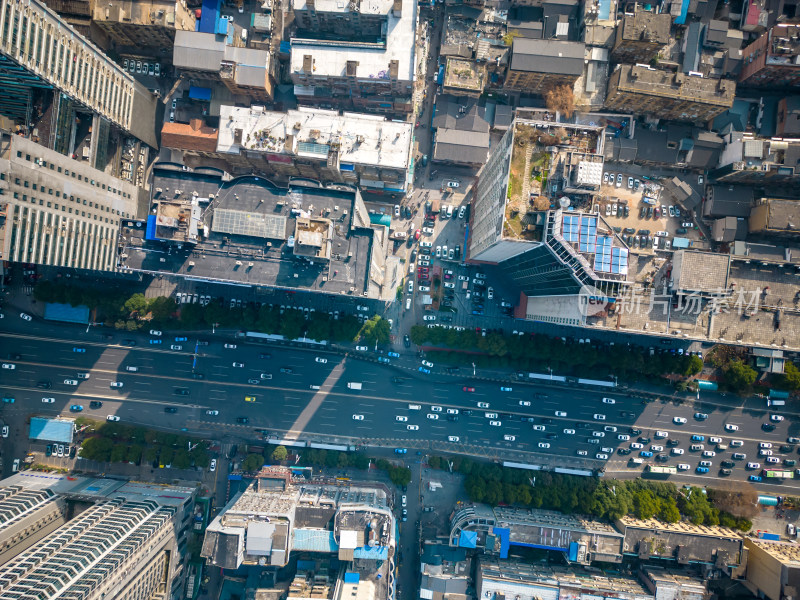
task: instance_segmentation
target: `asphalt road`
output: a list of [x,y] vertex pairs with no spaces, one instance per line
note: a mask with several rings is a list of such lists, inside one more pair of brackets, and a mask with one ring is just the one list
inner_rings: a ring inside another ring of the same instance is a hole
[[[15,397],[16,403],[3,409],[30,414],[70,414],[70,405],[83,405],[81,414],[101,418],[115,414],[124,422],[189,430],[200,434],[254,439],[262,429],[277,437],[292,436],[325,440],[350,438],[351,442],[440,452],[448,449],[497,459],[586,468],[606,465],[607,473],[628,478],[640,471],[628,467],[628,457],[616,454],[617,448],[628,448],[638,435],[624,442],[616,438],[635,426],[653,443],[671,448],[655,439],[655,430],[665,430],[685,454],[669,457],[668,465],[690,464],[686,477],[692,479],[700,460],[712,461],[710,473],[698,478],[704,481],[716,479],[720,461],[739,451],[747,455],[747,461],[738,461],[730,478],[741,480],[758,471],[746,471],[743,463],[757,460],[759,441],[770,441],[777,458],[798,458],[797,450],[782,455],[778,447],[790,436],[800,436],[800,427],[789,418],[777,424],[773,432],[763,432],[760,425],[770,418],[766,410],[649,403],[618,394],[613,405],[602,403],[603,392],[478,381],[417,373],[418,359],[410,353],[385,365],[357,358],[294,348],[263,348],[228,339],[238,347],[225,349],[223,340],[209,337],[209,346],[199,346],[194,373],[203,373],[204,380],[192,379],[195,341],[178,342],[164,335],[161,345],[149,345],[147,336],[116,333],[107,341],[99,331],[39,322],[27,323],[10,313],[0,324],[19,333],[2,332],[2,357],[18,353],[21,359],[4,361],[17,367],[0,371],[1,395]],[[692,434],[706,436],[705,449],[712,449],[707,437],[719,436],[729,445],[732,438],[744,443],[707,459],[689,449]],[[612,449],[608,462],[593,459],[604,448]],[[709,414],[708,420],[698,421],[692,416],[698,410]],[[458,421],[448,421],[447,409],[459,411]],[[724,431],[726,422],[740,426],[734,434]],[[137,347],[121,346],[122,339],[136,339]],[[348,390],[347,382],[362,383],[362,390]],[[91,399],[104,402],[99,410],[88,407]],[[40,381],[51,381],[52,389],[36,388]],[[689,420],[684,426],[673,423],[675,416]],[[182,350],[170,350],[170,343],[181,344]],[[175,414],[165,413],[166,406],[178,408]],[[80,372],[91,374],[87,380],[77,379]],[[261,380],[261,374],[272,374],[272,380]],[[122,388],[111,388],[111,382],[122,382]],[[176,395],[178,389],[188,389],[188,395]],[[796,486],[794,481],[785,481],[781,487]],[[55,403],[44,403],[41,398],[55,398]],[[206,415],[207,410],[219,410],[219,415]],[[245,425],[236,421],[241,416],[249,419]],[[64,380],[77,380],[78,386],[66,384]],[[459,437],[458,442],[448,442],[449,435]],[[556,411],[566,411],[566,417],[556,417]],[[258,358],[267,351],[272,358]]]

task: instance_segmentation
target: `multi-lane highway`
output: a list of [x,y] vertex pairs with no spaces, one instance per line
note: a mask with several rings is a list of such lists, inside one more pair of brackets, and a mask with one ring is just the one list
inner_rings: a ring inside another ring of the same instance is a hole
[[[633,476],[643,467],[629,465],[629,459],[643,452],[654,452],[644,463],[691,466],[682,476],[688,479],[716,480],[722,460],[734,461],[730,478],[742,480],[760,470],[744,468],[749,461],[768,466],[759,454],[758,442],[769,441],[779,466],[798,457],[796,446],[780,451],[787,438],[800,435],[792,418],[777,422],[773,431],[761,431],[770,414],[763,410],[652,402],[616,393],[534,386],[520,383],[486,382],[447,376],[436,365],[431,376],[416,371],[420,360],[410,353],[385,364],[363,361],[357,353],[346,356],[309,350],[255,346],[231,339],[208,339],[208,345],[197,346],[195,336],[184,342],[164,334],[159,345],[150,344],[148,335],[115,334],[110,341],[95,333],[60,326],[51,330],[32,324],[30,328],[2,334],[3,364],[15,367],[0,370],[0,392],[17,400],[8,410],[42,414],[69,414],[71,405],[83,405],[81,414],[104,418],[108,415],[120,416],[121,421],[253,439],[261,429],[279,437],[289,436],[323,441],[336,439],[389,446],[454,451],[524,462],[590,468],[605,466],[607,474]],[[703,451],[715,451],[710,458],[690,449],[692,434],[705,436]],[[718,436],[729,449],[719,452],[708,438]],[[707,475],[694,471],[703,459],[712,462]],[[656,438],[656,431],[665,431],[677,450]],[[626,456],[618,452],[641,442],[638,437],[651,438]],[[746,460],[732,460],[733,452],[747,454]],[[704,421],[693,418],[696,411],[710,415]],[[124,339],[135,339],[136,347],[123,346]],[[664,463],[654,462],[659,453],[668,457]],[[742,440],[741,447],[731,448],[731,440]],[[726,431],[725,424],[737,425],[736,432]],[[89,407],[92,400],[104,403],[100,408]],[[675,424],[675,416],[687,419],[686,424]],[[347,383],[361,383],[361,389],[351,389]],[[603,402],[604,395],[615,399],[613,404]],[[597,460],[597,454],[608,454],[608,460]],[[783,481],[783,488],[796,482]]]

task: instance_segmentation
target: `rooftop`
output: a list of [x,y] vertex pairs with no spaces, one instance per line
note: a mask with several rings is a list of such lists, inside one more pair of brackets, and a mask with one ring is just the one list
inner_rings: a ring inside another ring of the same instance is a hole
[[769,38],[770,44],[768,48],[769,52],[766,63],[772,65],[797,65],[797,58],[800,53],[800,28],[797,24],[781,23],[771,29],[769,33]]
[[[153,186],[157,211],[147,228],[124,229],[119,240],[123,246],[122,265],[124,269],[169,273],[204,280],[308,290],[338,294],[377,294],[382,283],[372,279],[368,263],[377,260],[388,235],[387,227],[370,224],[367,211],[357,191],[341,185],[325,188],[314,182],[297,181],[288,188],[280,188],[263,178],[245,177],[223,183],[221,175],[186,172],[163,166],[154,168]],[[173,243],[171,251],[165,252],[164,241]],[[174,242],[192,242],[175,248]]]
[[485,65],[476,63],[475,61],[450,57],[447,58],[443,84],[443,88],[452,91],[452,93],[457,93],[461,90],[468,91],[481,91],[485,85],[486,79],[486,74]]
[[713,79],[663,71],[647,66],[622,64],[617,67],[620,72],[618,88],[624,91],[653,96],[662,96],[685,101],[728,107],[732,106],[735,93],[736,84],[733,80]]
[[387,15],[392,9],[395,0],[292,0],[292,7],[294,11],[310,10],[312,9],[318,12],[339,13],[346,13],[355,12],[363,14],[376,15]]
[[673,287],[676,292],[716,294],[726,292],[729,288],[729,273],[731,260],[729,255],[695,250],[679,250],[674,253],[673,260]]
[[633,15],[626,14],[622,20],[621,25],[621,37],[623,40],[640,41],[644,41],[652,43],[665,45],[669,43],[671,38],[670,33],[672,22],[671,16],[667,13],[658,13],[637,9]]
[[[417,0],[400,0],[403,5],[398,15],[393,11],[389,13],[384,43],[349,42],[292,38],[291,43],[290,73],[300,73],[305,71],[305,55],[312,55],[312,71],[308,74],[318,78],[326,76],[340,78],[353,75],[361,79],[389,79],[390,62],[396,61],[397,71],[395,78],[403,82],[414,81],[416,64],[415,53],[415,30],[417,18]],[[348,72],[348,63],[355,66],[355,73]]]
[[800,568],[800,547],[796,544],[787,542],[766,540],[752,537],[748,537],[746,541],[747,545],[754,546],[763,550],[769,554],[778,561],[788,566],[795,568]]
[[259,105],[248,108],[225,105],[220,107],[220,128],[217,148],[218,152],[238,154],[242,150],[279,155],[295,156],[315,160],[328,160],[330,156],[340,164],[345,163],[407,170],[409,165],[413,132],[413,123],[390,121],[379,115],[347,113],[340,115],[337,111],[305,108],[280,112],[269,111]]
[[760,205],[765,204],[767,207],[767,216],[766,229],[773,231],[778,231],[791,232],[796,234],[800,234],[800,201],[771,198],[761,198],[757,204]]
[[[194,11],[184,8],[176,13],[176,2],[169,0],[149,0],[145,1],[131,0],[110,0],[106,2],[96,4],[93,16],[93,20],[102,22],[107,21],[138,25],[151,26],[157,25],[182,30],[192,31],[195,27]],[[176,17],[180,20],[176,23]]]
[[551,73],[579,75],[583,73],[585,46],[582,42],[542,40],[518,37],[513,39],[510,69],[517,71],[524,71],[542,73]]

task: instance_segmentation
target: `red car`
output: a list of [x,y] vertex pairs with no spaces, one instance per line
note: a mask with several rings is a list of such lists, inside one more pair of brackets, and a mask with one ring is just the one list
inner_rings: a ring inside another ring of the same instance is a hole
[[429,270],[428,267],[418,267],[418,272],[424,273],[428,273]]
[[414,234],[414,238],[415,240],[419,240],[421,234],[421,230],[419,229],[417,229]]
[[446,274],[444,275],[444,279],[448,280],[451,279],[452,279],[452,275]]
[[472,387],[465,386],[462,388],[464,392],[474,392],[476,388]]

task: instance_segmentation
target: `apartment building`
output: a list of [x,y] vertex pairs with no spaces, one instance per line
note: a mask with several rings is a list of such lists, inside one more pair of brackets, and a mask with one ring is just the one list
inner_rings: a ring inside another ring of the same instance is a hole
[[735,96],[736,84],[732,80],[712,79],[680,73],[672,73],[640,65],[618,65],[609,78],[607,95],[604,105],[606,109],[647,115],[666,120],[686,121],[700,124],[709,121],[731,107]]
[[31,103],[33,91],[38,88],[58,90],[56,96],[61,103],[66,99],[77,103],[154,148],[158,146],[154,126],[156,103],[153,95],[100,50],[88,41],[62,19],[37,0],[18,2],[14,0],[0,0],[0,57],[4,66],[0,71],[0,85],[4,91],[0,98],[0,114],[27,126],[31,121]]
[[643,10],[637,6],[633,14],[627,14],[622,18],[617,26],[616,38],[611,54],[612,61],[620,63],[648,63],[658,54],[659,50],[668,44],[671,40],[670,33],[672,18],[668,13],[657,13]]
[[137,187],[17,135],[0,132],[0,256],[0,260],[106,271],[115,270],[117,261],[117,238],[121,221],[136,217],[139,191]]
[[351,39],[355,35],[364,40],[377,39],[384,35],[395,0],[349,0],[345,3],[341,0],[293,0],[292,7],[297,28],[302,32],[300,37],[306,37],[306,34],[330,34],[339,36],[343,39]]
[[543,95],[548,91],[560,85],[572,86],[583,73],[585,46],[582,42],[545,40],[516,37],[513,41],[510,61],[506,73],[504,85],[505,89],[530,94]]
[[31,472],[21,472],[3,481],[0,487],[0,511],[5,517],[0,526],[0,557],[0,596],[7,598],[37,597],[41,599],[98,600],[105,598],[125,598],[131,600],[166,600],[183,594],[181,553],[177,551],[192,516],[191,510],[195,489],[189,488],[74,476],[69,478],[42,478]]
[[[416,77],[417,59],[415,55],[416,41],[417,6],[416,0],[384,0],[375,4],[377,13],[386,15],[386,22],[381,37],[371,39],[355,32],[357,39],[340,40],[298,36],[291,39],[291,54],[288,74],[295,86],[294,91],[299,103],[304,105],[397,115],[403,117],[412,110],[413,85]],[[332,11],[336,10],[344,15],[351,10],[347,2],[326,5]]]
[[93,23],[120,47],[137,48],[149,47],[158,49],[171,47],[174,41],[176,30],[194,31],[196,21],[194,11],[188,8],[185,1],[151,0],[111,0],[107,2],[98,2],[94,3]]
[[726,146],[721,155],[718,168],[711,172],[711,176],[719,182],[727,184],[734,183],[746,185],[760,185],[790,197],[796,196],[796,174],[800,173],[800,142],[778,138],[757,138],[748,133],[732,131],[723,136]]
[[780,88],[796,88],[800,83],[800,25],[780,23],[771,28],[743,50],[743,64],[739,77],[739,82],[742,86],[773,89]]

